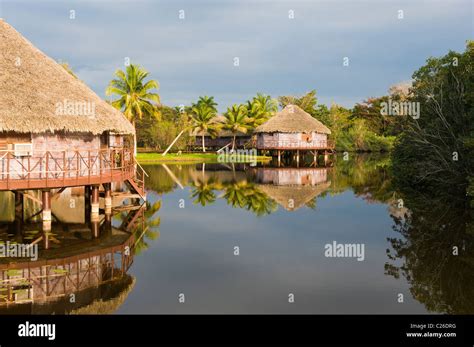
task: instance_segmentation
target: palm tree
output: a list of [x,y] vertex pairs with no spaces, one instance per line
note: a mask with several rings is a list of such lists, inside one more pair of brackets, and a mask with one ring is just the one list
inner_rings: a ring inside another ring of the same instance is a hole
[[219,124],[215,123],[214,118],[216,115],[216,111],[212,108],[202,103],[200,105],[199,103],[192,107],[192,112],[191,127],[195,133],[201,133],[202,139],[202,146],[203,152],[206,152],[205,147],[205,137],[206,133],[210,134],[213,137],[217,136],[217,134],[220,128]]
[[132,64],[126,67],[126,72],[118,69],[115,73],[116,79],[113,79],[109,84],[106,90],[106,95],[110,95],[115,94],[119,96],[119,99],[112,101],[112,106],[122,111],[135,127],[136,119],[141,119],[145,112],[151,115],[157,115],[155,103],[160,103],[160,98],[158,94],[151,91],[153,89],[158,89],[159,85],[157,81],[153,80],[145,81],[148,75],[147,71],[137,65]]
[[213,96],[209,97],[210,96],[200,96],[196,105],[195,103],[193,106],[203,105],[208,107],[215,111],[217,114],[217,104],[215,101]]
[[232,147],[232,151],[234,151],[236,139],[236,134],[239,132],[243,133],[247,133],[250,126],[249,124],[248,111],[245,105],[238,105],[234,104],[232,107],[228,108],[225,114],[226,121],[224,125],[224,128],[231,131],[233,135]]
[[270,96],[258,93],[252,100],[247,102],[248,114],[252,127],[257,127],[265,122],[277,112],[278,108],[277,101],[271,98]]

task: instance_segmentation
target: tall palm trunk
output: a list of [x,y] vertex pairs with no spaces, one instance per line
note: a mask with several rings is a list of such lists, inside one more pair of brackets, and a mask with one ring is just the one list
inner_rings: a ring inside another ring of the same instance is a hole
[[205,137],[206,136],[202,135],[202,146],[203,152],[206,152],[205,147]]
[[235,145],[236,141],[236,136],[234,133],[233,137],[232,148],[232,152],[234,152]]

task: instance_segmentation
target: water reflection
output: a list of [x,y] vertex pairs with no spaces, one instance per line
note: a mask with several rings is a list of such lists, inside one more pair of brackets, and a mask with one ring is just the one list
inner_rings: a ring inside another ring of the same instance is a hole
[[403,195],[403,199],[409,208],[403,215],[392,214],[394,224],[393,228],[399,233],[399,237],[388,238],[391,247],[387,251],[388,261],[385,266],[386,274],[397,278],[404,277],[410,284],[410,291],[414,298],[425,305],[428,311],[455,314],[474,314],[474,225],[472,221],[473,210],[468,207],[465,199],[441,192],[437,197],[428,197],[408,192]]
[[[0,313],[97,313],[114,312],[123,313],[413,313],[433,312],[452,313],[474,313],[474,234],[473,213],[465,199],[447,190],[436,197],[426,196],[394,186],[388,157],[353,156],[347,162],[340,157],[330,167],[261,165],[233,164],[147,165],[148,202],[143,206],[115,195],[113,212],[92,220],[84,212],[84,197],[81,192],[72,190],[52,200],[55,222],[46,236],[36,215],[40,208],[33,198],[20,213],[13,194],[0,194],[0,240],[22,243],[37,243],[40,247],[40,259],[36,262],[0,258]],[[333,260],[324,257],[324,244],[332,241],[365,243],[367,252],[365,261]],[[190,301],[184,306],[177,303],[176,294],[185,290]],[[297,303],[289,306],[285,299],[289,291],[296,292]],[[230,251],[238,244],[245,256],[236,258]],[[404,305],[397,302],[397,293],[405,293]],[[70,302],[71,293],[75,295],[75,302]],[[164,238],[156,242],[162,231]]]
[[[196,206],[209,207],[224,201],[228,207],[250,211],[257,216],[267,216],[282,210],[286,213],[285,218],[295,222],[304,215],[296,214],[305,209],[318,210],[318,199],[332,199],[350,192],[366,203],[367,208],[359,205],[336,217],[349,222],[355,214],[364,215],[370,205],[385,205],[384,215],[392,219],[391,228],[377,232],[386,239],[385,243],[377,247],[386,254],[373,270],[395,280],[391,295],[395,296],[407,286],[406,296],[411,296],[429,312],[474,313],[474,267],[472,213],[463,197],[450,196],[448,190],[443,200],[412,193],[408,195],[393,185],[389,157],[356,156],[347,161],[337,158],[337,162],[330,167],[286,167],[262,166],[254,167],[244,164],[212,164],[168,167],[173,172],[174,179],[159,166],[147,167],[157,181],[151,183],[151,188],[159,193],[170,193],[176,189],[180,190],[189,188],[190,198]],[[382,308],[371,307],[374,312],[421,312],[415,310],[392,307],[386,311]],[[340,228],[334,223],[335,233],[350,238],[354,230]],[[366,215],[367,220],[383,217],[379,215]],[[453,255],[453,246],[459,247],[459,255]],[[361,275],[361,280],[366,275],[368,279],[373,275],[369,272]],[[373,289],[368,281],[367,293]],[[332,206],[332,210],[339,211],[339,206]],[[318,223],[317,219],[316,214],[312,223]],[[330,312],[338,312],[342,308],[338,308]],[[224,227],[219,223],[215,228]],[[311,222],[306,222],[308,229]]]
[[55,220],[47,230],[37,217],[41,208],[33,197],[28,199],[20,211],[15,201],[15,196],[11,193],[0,193],[3,213],[0,217],[0,241],[3,249],[21,247],[30,251],[37,247],[37,259],[19,258],[10,253],[8,257],[0,257],[0,314],[102,314],[115,312],[126,299],[137,280],[127,273],[133,262],[134,256],[147,247],[146,239],[156,239],[159,220],[153,216],[160,208],[160,203],[144,205],[129,203],[124,204],[121,198],[117,196],[113,209],[96,216],[88,216],[83,191],[72,188],[53,198],[52,211]]

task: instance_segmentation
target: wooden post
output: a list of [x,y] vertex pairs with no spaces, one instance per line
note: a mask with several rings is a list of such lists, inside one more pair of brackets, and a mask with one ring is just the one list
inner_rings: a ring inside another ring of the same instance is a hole
[[297,168],[298,166],[299,168],[299,150],[297,150],[296,155]]
[[91,229],[93,238],[97,238],[99,235],[99,187],[98,185],[94,185],[92,186],[91,197]]
[[280,167],[281,159],[281,154],[280,150],[276,151],[278,152],[278,167]]
[[106,183],[102,186],[104,186],[105,192],[105,213],[107,214],[111,214],[112,206],[111,183]]
[[99,214],[99,187],[98,185],[94,185],[92,186],[91,199],[91,213],[94,214]]
[[44,248],[49,250],[49,236],[51,229],[52,214],[51,211],[51,194],[49,189],[47,190],[43,190],[41,195],[42,197],[42,214],[43,234]]
[[329,155],[328,154],[326,150],[324,152],[324,165],[326,166],[327,164]]
[[24,221],[24,212],[23,214],[24,208],[23,209],[24,204],[24,201],[23,194],[22,194],[17,191],[14,192],[15,196],[15,220],[18,220],[22,222]]
[[90,217],[91,207],[91,188],[89,185],[85,185],[87,186],[84,186],[84,223],[88,223],[89,215]]

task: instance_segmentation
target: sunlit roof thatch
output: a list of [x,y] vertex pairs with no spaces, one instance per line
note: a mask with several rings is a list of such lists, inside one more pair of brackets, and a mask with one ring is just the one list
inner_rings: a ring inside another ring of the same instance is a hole
[[266,122],[255,129],[255,133],[273,133],[277,132],[284,133],[308,133],[315,132],[325,134],[332,134],[329,128],[296,105],[288,105],[281,111],[277,113]]
[[[70,74],[61,66],[35,47],[4,20],[0,19],[0,131],[11,131],[21,133],[65,132],[84,132],[98,134],[108,131],[124,134],[134,134],[134,128],[124,115],[99,97],[81,81]],[[92,106],[94,111],[93,115],[73,115],[57,112],[58,105],[70,103],[78,104],[85,103]]]

